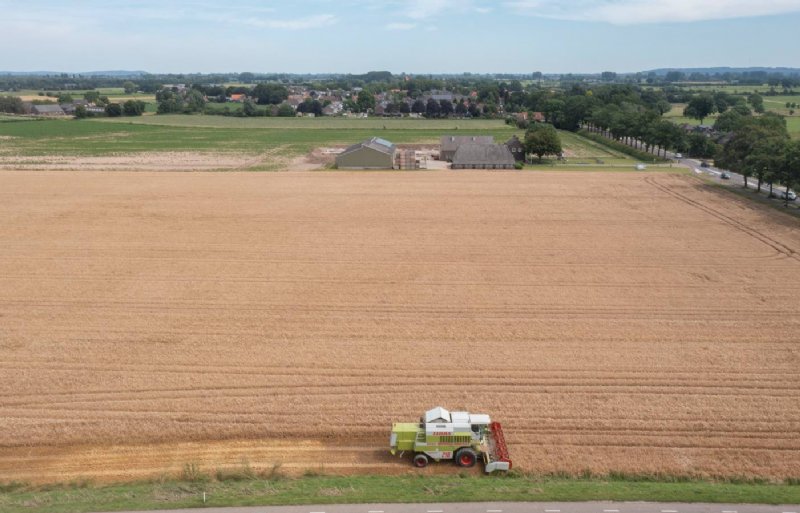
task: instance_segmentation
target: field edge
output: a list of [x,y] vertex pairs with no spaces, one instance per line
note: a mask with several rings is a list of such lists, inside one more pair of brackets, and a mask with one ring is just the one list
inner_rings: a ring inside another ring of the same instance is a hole
[[781,483],[752,480],[707,481],[675,476],[651,476],[557,477],[514,474],[503,476],[469,476],[462,473],[444,476],[407,475],[403,476],[335,476],[312,473],[296,478],[285,478],[277,468],[268,474],[251,474],[248,469],[217,476],[193,472],[188,464],[189,474],[184,472],[182,479],[167,479],[95,487],[87,481],[32,487],[19,483],[0,484],[0,505],[6,513],[84,513],[98,511],[168,510],[182,508],[322,504],[415,503],[432,502],[524,502],[633,501],[769,504],[800,504],[800,479],[791,479]]

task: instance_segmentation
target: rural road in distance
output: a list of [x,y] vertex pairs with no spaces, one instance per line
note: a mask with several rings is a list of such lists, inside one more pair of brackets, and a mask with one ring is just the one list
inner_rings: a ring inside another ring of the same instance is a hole
[[[800,513],[800,505],[766,505],[732,504],[624,502],[528,503],[489,502],[491,503],[441,503],[419,504],[384,504],[275,506],[212,508],[170,510],[170,513]],[[121,513],[157,513],[155,512],[117,512]]]

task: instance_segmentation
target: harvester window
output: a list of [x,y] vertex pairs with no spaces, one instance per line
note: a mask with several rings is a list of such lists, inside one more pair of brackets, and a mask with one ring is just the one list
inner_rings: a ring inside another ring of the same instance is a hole
[[472,425],[471,428],[474,433],[479,433],[481,429],[481,427],[483,426],[475,424],[477,425]]

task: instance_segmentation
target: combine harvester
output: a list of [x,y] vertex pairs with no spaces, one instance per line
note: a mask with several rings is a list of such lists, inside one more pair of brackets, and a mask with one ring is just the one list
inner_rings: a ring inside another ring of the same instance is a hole
[[414,451],[413,464],[419,468],[426,467],[431,459],[438,461],[445,459],[454,459],[457,465],[463,467],[471,467],[475,465],[479,457],[483,459],[486,473],[490,473],[497,470],[507,471],[511,469],[512,465],[501,426],[498,422],[492,422],[489,415],[463,412],[450,412],[440,406],[426,412],[419,423],[393,423],[390,441],[390,451],[393,455],[400,451],[401,455],[406,451]]

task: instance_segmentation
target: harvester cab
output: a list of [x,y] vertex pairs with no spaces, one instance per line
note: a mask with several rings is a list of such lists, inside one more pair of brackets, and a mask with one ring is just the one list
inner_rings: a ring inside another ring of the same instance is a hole
[[450,412],[440,406],[426,412],[420,419],[419,423],[394,423],[390,438],[390,454],[402,453],[412,450],[414,466],[421,468],[427,466],[430,460],[438,461],[452,458],[459,467],[473,467],[479,459],[483,459],[486,473],[498,470],[509,471],[512,466],[501,425],[497,422],[492,422],[489,415],[464,412]]

